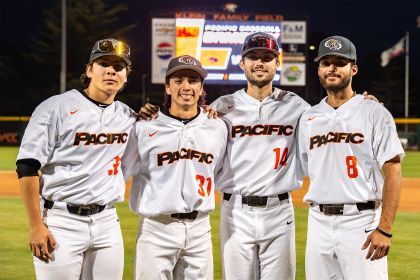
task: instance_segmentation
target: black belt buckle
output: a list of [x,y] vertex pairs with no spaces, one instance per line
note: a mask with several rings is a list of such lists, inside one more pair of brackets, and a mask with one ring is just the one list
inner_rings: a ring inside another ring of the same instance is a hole
[[87,216],[96,214],[101,212],[105,209],[105,205],[96,205],[98,204],[88,205],[76,206],[67,204],[67,208],[69,212],[69,213],[74,214],[81,216]]
[[325,214],[326,215],[343,215],[344,208],[344,204],[320,204],[319,207],[321,212]]
[[360,211],[367,210],[371,210],[375,209],[376,203],[375,201],[368,201],[365,203],[356,203],[357,209]]
[[266,206],[267,204],[267,196],[242,196],[242,204],[246,204],[250,206]]
[[194,220],[196,219],[198,215],[198,211],[192,211],[194,212],[186,213],[175,213],[171,214],[171,217],[174,218],[181,220]]

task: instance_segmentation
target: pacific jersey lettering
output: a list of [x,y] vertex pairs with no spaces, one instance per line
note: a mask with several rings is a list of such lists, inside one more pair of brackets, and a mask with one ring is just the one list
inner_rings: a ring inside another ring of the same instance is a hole
[[201,163],[211,164],[214,158],[213,154],[196,151],[195,150],[182,148],[180,151],[168,152],[161,153],[157,155],[158,166],[162,166],[166,161],[167,164],[171,164],[180,159],[187,159],[191,160],[196,159]]
[[329,143],[348,143],[359,144],[363,142],[364,140],[364,135],[360,133],[356,133],[336,132],[330,132],[324,135],[317,135],[310,138],[310,150],[323,146],[321,145],[326,145]]
[[259,124],[252,126],[248,126],[240,125],[232,126],[232,138],[237,137],[235,136],[239,135],[239,137],[249,136],[270,135],[282,135],[289,136],[293,133],[294,127],[291,125],[266,125]]
[[118,144],[122,144],[127,142],[128,134],[126,133],[108,133],[92,134],[84,132],[77,132],[75,136],[74,145],[95,145],[114,144],[114,143]]

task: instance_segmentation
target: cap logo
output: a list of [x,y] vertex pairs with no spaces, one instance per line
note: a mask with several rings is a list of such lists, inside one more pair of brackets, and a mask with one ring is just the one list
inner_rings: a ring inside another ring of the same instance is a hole
[[196,61],[190,57],[186,56],[182,56],[177,60],[180,62],[184,64],[191,65],[197,65]]
[[335,39],[329,39],[329,40],[325,42],[325,47],[329,48],[331,50],[337,50],[341,49],[342,45],[341,42]]

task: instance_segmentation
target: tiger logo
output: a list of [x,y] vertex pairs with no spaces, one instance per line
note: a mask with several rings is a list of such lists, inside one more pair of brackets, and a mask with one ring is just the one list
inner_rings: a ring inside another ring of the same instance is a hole
[[329,48],[331,50],[337,50],[341,49],[342,45],[341,42],[335,39],[331,39],[325,42],[325,47]]
[[180,62],[184,64],[191,65],[197,65],[197,63],[195,59],[189,56],[182,56],[177,60]]

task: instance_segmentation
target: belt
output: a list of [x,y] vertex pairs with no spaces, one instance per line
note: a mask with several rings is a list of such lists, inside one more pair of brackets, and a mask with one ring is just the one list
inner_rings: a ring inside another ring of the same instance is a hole
[[[242,204],[245,204],[249,206],[267,206],[268,196],[242,196]],[[286,191],[286,193],[278,194],[278,197],[279,201],[289,199],[289,195]],[[229,201],[232,195],[233,194],[228,193],[224,193],[223,195],[223,199],[227,201]]]
[[[96,214],[101,212],[105,209],[106,205],[101,205],[95,204],[78,206],[74,205],[66,204],[69,213],[81,216],[87,216]],[[54,203],[53,201],[45,200],[44,198],[44,208],[48,209],[52,209]]]
[[198,215],[198,211],[192,211],[194,212],[186,213],[173,213],[171,214],[171,218],[175,218],[181,220],[194,220],[196,219]]
[[[343,215],[344,209],[344,204],[319,204],[319,206],[320,212],[324,213],[326,215]],[[356,206],[359,211],[375,209],[376,204],[375,201],[369,201],[365,203],[356,203]]]

